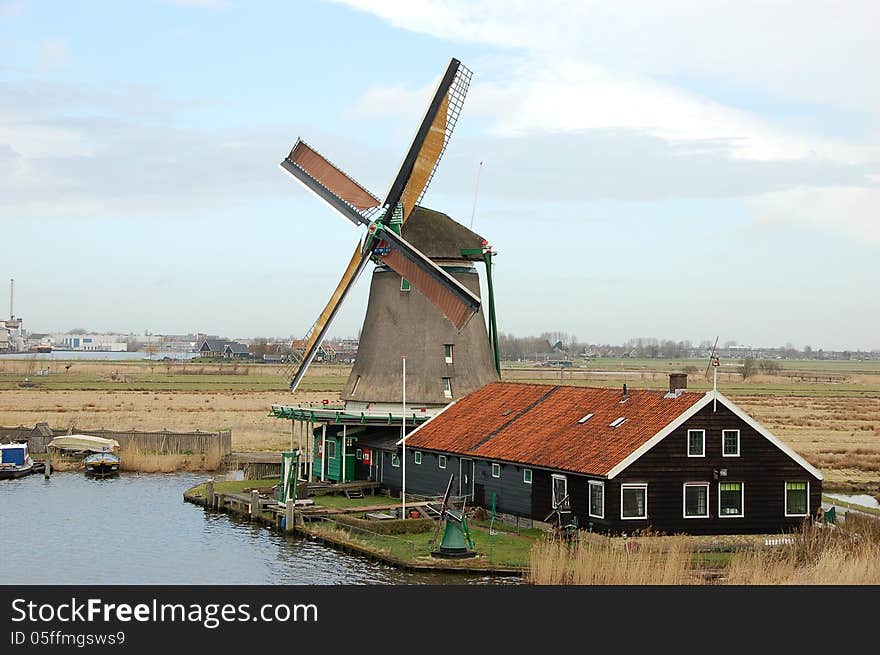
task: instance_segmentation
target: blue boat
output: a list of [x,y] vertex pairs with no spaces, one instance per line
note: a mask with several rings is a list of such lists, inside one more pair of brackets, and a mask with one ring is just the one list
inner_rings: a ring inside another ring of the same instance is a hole
[[0,479],[19,478],[30,474],[34,472],[34,462],[28,453],[27,447],[27,443],[15,443],[0,445]]

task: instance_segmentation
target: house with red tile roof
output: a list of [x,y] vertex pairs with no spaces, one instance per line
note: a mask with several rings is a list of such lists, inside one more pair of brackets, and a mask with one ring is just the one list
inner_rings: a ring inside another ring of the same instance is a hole
[[821,503],[822,473],[721,393],[687,391],[685,375],[672,375],[669,390],[636,390],[499,382],[489,384],[450,405],[407,435],[405,446],[398,439],[395,450],[381,452],[376,468],[384,485],[398,492],[401,486],[401,457],[405,455],[407,493],[443,494],[451,474],[455,474],[454,489],[476,505],[541,521],[566,517],[581,528],[613,533],[630,533],[648,528],[669,534],[773,533],[798,527],[804,519],[815,515]]

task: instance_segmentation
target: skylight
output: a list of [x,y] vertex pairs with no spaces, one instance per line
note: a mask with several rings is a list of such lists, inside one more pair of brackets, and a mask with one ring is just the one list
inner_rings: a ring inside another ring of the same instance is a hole
[[592,413],[590,413],[579,419],[578,423],[581,424],[585,423],[593,417],[595,415]]
[[609,424],[609,427],[615,428],[618,427],[628,420],[627,419],[626,417],[619,417]]

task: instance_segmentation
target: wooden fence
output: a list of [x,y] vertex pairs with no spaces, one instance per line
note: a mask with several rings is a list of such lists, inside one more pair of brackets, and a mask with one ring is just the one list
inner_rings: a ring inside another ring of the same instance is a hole
[[[128,449],[134,449],[141,452],[163,455],[182,454],[205,455],[206,459],[218,461],[232,452],[232,431],[228,430],[215,432],[125,431],[82,429],[77,428],[76,433],[112,439],[119,443],[121,453]],[[66,429],[51,428],[52,434],[39,434],[37,430],[30,431],[20,428],[0,428],[0,443],[27,440],[30,453],[45,453],[47,446],[55,436],[61,436],[67,433]]]

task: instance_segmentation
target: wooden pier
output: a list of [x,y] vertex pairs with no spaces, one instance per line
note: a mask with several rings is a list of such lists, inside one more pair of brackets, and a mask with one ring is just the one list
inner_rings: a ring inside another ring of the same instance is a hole
[[[270,496],[272,488],[259,488],[260,480],[254,480],[254,488],[240,492],[215,492],[213,479],[204,484],[204,493],[195,493],[202,485],[197,485],[184,493],[184,500],[212,511],[218,511],[248,518],[252,521],[262,523],[277,531],[307,537],[329,546],[389,564],[405,570],[460,573],[507,576],[523,576],[524,568],[497,565],[489,563],[478,563],[473,560],[440,560],[420,561],[404,560],[340,537],[317,530],[308,524],[314,521],[331,520],[342,515],[381,513],[401,508],[401,501],[379,502],[354,508],[339,508],[315,506],[299,506],[292,500],[282,506],[274,496]],[[379,484],[359,481],[332,485],[337,492],[343,487],[350,489],[367,487],[374,495]],[[431,501],[419,500],[405,503],[406,509],[417,509],[424,518],[432,518],[428,507]],[[325,485],[318,483],[316,490],[331,491],[322,489]],[[314,483],[309,483],[310,490]]]

